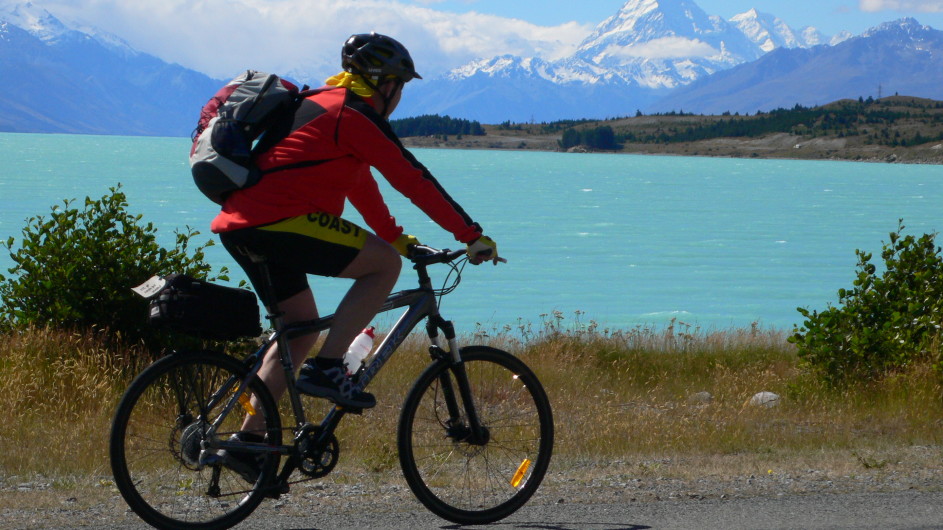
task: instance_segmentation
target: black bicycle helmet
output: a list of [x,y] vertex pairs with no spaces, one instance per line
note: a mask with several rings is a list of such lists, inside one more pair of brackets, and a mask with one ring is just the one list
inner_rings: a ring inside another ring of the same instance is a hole
[[390,37],[372,32],[367,34],[355,34],[348,38],[342,49],[342,67],[346,71],[379,79],[386,76],[393,75],[405,82],[415,78],[422,79],[415,69],[414,64],[407,50],[401,43]]

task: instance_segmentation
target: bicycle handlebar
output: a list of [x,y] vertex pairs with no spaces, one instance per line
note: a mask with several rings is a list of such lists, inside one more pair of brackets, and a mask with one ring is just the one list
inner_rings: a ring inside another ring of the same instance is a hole
[[[460,250],[438,249],[421,244],[419,245],[408,245],[408,257],[415,265],[422,266],[438,263],[450,263],[462,256],[467,254],[467,250]],[[506,259],[498,257],[493,259],[493,264],[503,263],[507,263]]]
[[467,253],[464,249],[460,250],[438,249],[424,245],[411,245],[409,248],[409,259],[414,263],[418,265],[426,265],[438,263],[449,263]]

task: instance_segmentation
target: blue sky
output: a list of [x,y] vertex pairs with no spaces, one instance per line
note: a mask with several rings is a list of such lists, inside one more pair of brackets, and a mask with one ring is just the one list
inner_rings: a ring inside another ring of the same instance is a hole
[[[340,46],[349,34],[374,30],[396,37],[409,47],[424,78],[435,76],[474,60],[508,54],[554,60],[571,54],[596,25],[619,11],[625,0],[162,0],[149,2],[121,0],[32,0],[33,5],[47,9],[58,17],[85,26],[97,27],[120,37],[136,49],[225,80],[248,68],[277,72],[313,85],[337,72]],[[883,22],[909,16],[943,31],[943,0],[693,0],[707,13],[728,18],[753,8],[778,16],[795,29],[813,25],[828,37],[846,29],[856,35]],[[0,0],[1,8],[26,0]]]

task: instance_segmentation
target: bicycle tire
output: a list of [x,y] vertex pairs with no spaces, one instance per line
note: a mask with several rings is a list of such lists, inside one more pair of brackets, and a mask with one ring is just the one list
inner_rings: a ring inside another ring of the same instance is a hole
[[[554,432],[551,405],[544,390],[534,373],[521,361],[507,352],[483,346],[472,346],[460,350],[481,424],[489,430],[490,438],[484,445],[474,445],[460,441],[444,422],[448,417],[441,389],[443,377],[447,377],[458,393],[450,364],[441,360],[434,363],[421,374],[406,397],[399,421],[397,439],[401,467],[408,485],[420,502],[436,515],[458,524],[486,524],[508,517],[526,503],[538,488],[548,468],[552,452]],[[525,474],[513,484],[516,474],[523,470]],[[463,423],[465,413],[458,396]],[[523,463],[530,460],[529,468]]]
[[[248,373],[247,368],[237,360],[219,352],[177,352],[159,360],[144,370],[130,385],[121,400],[114,416],[110,439],[110,460],[116,486],[131,509],[147,523],[157,528],[190,529],[228,528],[245,519],[268,494],[264,486],[272,482],[278,466],[279,454],[270,454],[264,457],[258,480],[251,486],[238,474],[220,465],[202,465],[198,463],[201,441],[206,437],[204,417],[211,422],[230,399],[226,398],[210,410],[206,410],[210,396],[232,375],[240,382]],[[280,420],[274,399],[262,381],[254,376],[249,385],[249,392],[256,397],[254,411],[264,416],[269,444],[281,445]],[[226,418],[216,434],[223,441],[240,428],[244,416],[243,407],[236,406]],[[211,493],[208,489],[215,482],[220,490]],[[218,481],[211,480],[215,472],[219,474]]]

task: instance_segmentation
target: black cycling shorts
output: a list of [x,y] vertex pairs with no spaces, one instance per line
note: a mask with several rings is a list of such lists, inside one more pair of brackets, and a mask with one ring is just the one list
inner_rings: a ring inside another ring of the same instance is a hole
[[219,233],[220,238],[224,246],[245,271],[255,290],[266,304],[271,303],[266,298],[260,270],[250,257],[254,255],[264,257],[268,266],[274,289],[275,301],[282,301],[308,288],[307,274],[337,277],[356,257],[365,244],[368,232],[354,223],[326,213],[315,213],[282,220],[271,224]]

